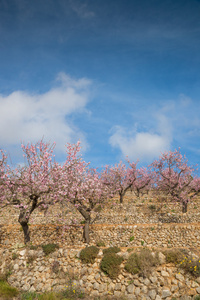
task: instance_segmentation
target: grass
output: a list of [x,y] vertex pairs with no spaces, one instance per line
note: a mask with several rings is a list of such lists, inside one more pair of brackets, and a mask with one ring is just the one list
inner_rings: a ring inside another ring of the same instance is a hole
[[13,287],[10,286],[6,281],[0,280],[0,294],[2,298],[3,296],[3,299],[7,300],[7,299],[9,300],[18,295],[19,293],[17,289]]

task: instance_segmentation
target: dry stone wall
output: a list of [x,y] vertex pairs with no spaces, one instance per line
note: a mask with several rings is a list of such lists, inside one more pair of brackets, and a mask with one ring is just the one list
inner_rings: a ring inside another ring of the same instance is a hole
[[[117,225],[105,224],[94,224],[90,225],[90,236],[91,244],[96,244],[100,239],[108,246],[117,246],[124,247],[135,246],[162,247],[189,247],[187,248],[196,247],[200,247],[200,223],[192,224],[172,224],[174,223],[166,224],[161,223],[157,224],[138,224],[134,225],[126,224]],[[46,243],[57,243],[66,247],[77,247],[84,246],[82,235],[83,235],[82,225],[65,226],[59,225],[46,224],[44,225],[30,225],[30,229],[31,241],[34,245],[38,245]],[[0,227],[0,245],[3,247],[12,247],[19,243],[23,243],[23,233],[19,225],[5,225]]]
[[[83,227],[81,215],[71,207],[66,207],[66,214],[65,225],[58,224],[55,214],[56,210],[49,210],[48,218],[44,217],[43,212],[34,211],[30,224],[30,230],[31,242],[33,246],[55,243],[61,248],[48,256],[44,255],[41,246],[36,251],[24,246],[22,229],[18,222],[18,211],[10,207],[0,211],[0,274],[9,269],[8,282],[21,290],[42,292],[50,289],[57,290],[65,288],[71,278],[74,287],[77,286],[93,298],[106,295],[110,295],[119,299],[124,295],[129,299],[147,300],[152,299],[178,299],[187,300],[191,299],[196,295],[200,295],[200,278],[193,278],[179,269],[174,265],[165,263],[165,259],[160,252],[161,265],[154,269],[149,277],[145,278],[127,273],[124,269],[124,263],[121,264],[121,272],[116,280],[112,280],[99,270],[99,264],[102,258],[102,248],[94,264],[83,265],[79,258],[80,250],[86,246],[83,242]],[[160,251],[164,249],[183,247],[192,251],[200,249],[200,201],[190,203],[188,214],[182,214],[178,204],[168,203],[159,200],[154,202],[154,198],[147,197],[138,201],[129,193],[123,205],[111,203],[100,212],[94,223],[90,225],[90,244],[95,246],[98,241],[103,241],[106,247],[113,246],[121,247],[122,251],[120,255],[127,259],[129,254],[127,251],[128,247],[138,248],[143,246]],[[78,225],[70,225],[75,218]]]
[[132,300],[171,299],[193,299],[194,296],[200,294],[200,277],[195,279],[186,274],[173,265],[165,263],[165,257],[161,252],[159,253],[160,265],[154,269],[148,277],[144,278],[137,275],[132,275],[125,271],[124,266],[129,254],[125,248],[119,254],[126,260],[120,265],[121,270],[120,274],[114,281],[107,276],[99,269],[99,265],[103,256],[102,248],[100,250],[98,256],[93,264],[83,264],[79,258],[80,254],[80,249],[68,249],[63,247],[46,257],[42,249],[36,250],[30,250],[25,248],[19,249],[4,249],[0,250],[1,263],[0,264],[0,272],[4,274],[8,267],[11,275],[8,278],[8,282],[19,289],[26,291],[38,292],[54,290],[69,289],[69,278],[71,281],[71,286],[76,293],[78,289],[94,298],[100,296],[114,296],[121,300],[123,295],[128,299]]

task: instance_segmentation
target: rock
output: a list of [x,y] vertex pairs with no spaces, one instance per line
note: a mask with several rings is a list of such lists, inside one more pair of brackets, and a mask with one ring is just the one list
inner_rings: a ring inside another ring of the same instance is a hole
[[116,283],[115,288],[115,290],[121,290],[121,283]]
[[140,287],[136,287],[135,291],[135,295],[138,296],[139,296],[140,292]]
[[169,277],[169,273],[163,270],[162,269],[161,274],[163,277]]
[[147,287],[150,283],[150,280],[147,278],[145,278],[143,282]]
[[127,297],[128,300],[137,300],[137,297],[131,294],[128,294]]
[[163,290],[162,291],[162,298],[164,298],[164,299],[171,296],[171,294],[170,290],[166,289],[165,289]]
[[161,252],[158,253],[158,259],[159,257],[160,264],[165,264],[166,263],[166,259],[165,255]]
[[129,294],[133,294],[135,289],[135,288],[134,284],[130,284],[127,288],[127,290]]
[[26,249],[23,250],[18,253],[22,256],[24,256],[26,253]]
[[157,281],[157,277],[153,276],[150,276],[149,278],[152,283],[155,283]]
[[173,292],[177,290],[178,288],[178,286],[177,285],[173,285],[171,288],[171,292]]
[[111,291],[109,292],[114,291],[115,287],[115,284],[111,282],[108,286],[108,291]]
[[155,291],[157,290],[150,290],[148,294],[148,297],[149,295],[150,299],[154,299],[152,300],[156,299],[157,292]]
[[95,278],[97,281],[100,277],[100,274],[98,272],[95,276]]
[[114,296],[119,297],[117,298],[121,298],[122,297],[122,293],[119,291],[114,291]]
[[172,284],[173,284],[177,285],[178,281],[176,279],[172,279]]
[[99,290],[99,283],[95,282],[93,285],[94,290]]
[[[79,250],[76,256],[78,258],[80,258],[80,254],[82,250],[83,249]],[[65,251],[64,254],[65,256]]]
[[15,264],[13,268],[16,272],[19,268],[19,265],[17,264]]
[[200,287],[198,287],[197,289],[196,287],[196,291],[199,295],[200,293]]
[[28,290],[33,293],[36,291],[34,287],[35,286],[30,286],[32,287]]
[[22,289],[23,291],[27,291],[30,290],[30,284],[26,283],[28,284],[23,285]]
[[199,277],[197,278],[196,279],[196,283],[197,281],[200,285],[200,277]]
[[185,279],[183,275],[178,273],[178,274],[175,275],[176,279],[178,279],[180,281],[184,281],[184,279]]
[[141,286],[141,284],[138,279],[135,279],[134,281],[134,285],[137,286]]
[[103,292],[107,291],[107,284],[105,283],[103,283],[99,285],[99,292]]
[[96,290],[95,290],[91,292],[90,295],[92,297],[98,297],[99,296],[99,292]]
[[42,266],[37,270],[40,272],[44,271],[45,267],[43,266]]
[[193,281],[192,282],[192,286],[191,284],[192,288],[199,287],[199,284],[197,282]]
[[146,294],[148,291],[148,290],[147,286],[143,285],[145,286],[142,286],[141,290],[142,294]]

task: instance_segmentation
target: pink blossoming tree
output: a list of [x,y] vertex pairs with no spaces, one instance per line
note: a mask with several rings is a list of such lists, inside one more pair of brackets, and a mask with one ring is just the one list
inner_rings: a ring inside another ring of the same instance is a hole
[[80,150],[80,142],[74,145],[68,144],[67,149],[67,158],[62,168],[62,179],[60,182],[60,192],[62,196],[62,203],[66,204],[71,203],[78,210],[85,220],[85,224],[83,233],[84,241],[89,244],[89,226],[91,222],[91,215],[94,211],[97,206],[104,204],[107,199],[113,196],[112,191],[109,186],[105,185],[102,179],[101,174],[95,169],[89,168],[89,163],[86,163],[79,154]]
[[154,177],[152,172],[151,172],[149,168],[142,167],[136,170],[136,178],[133,183],[131,188],[132,190],[138,198],[143,195],[148,193],[151,188],[154,181]]
[[[11,205],[19,208],[19,216],[18,221],[21,225],[24,233],[24,242],[26,243],[30,241],[30,236],[28,223],[31,215],[36,208],[43,208],[47,209],[49,205],[53,204],[54,202],[53,196],[57,187],[58,165],[52,162],[53,154],[53,150],[56,144],[51,145],[42,141],[35,144],[21,145],[24,155],[25,163],[13,169],[5,163],[6,155],[3,156],[3,167],[1,167],[1,207],[3,207]],[[49,197],[46,197],[47,193]]]
[[106,184],[112,188],[113,190],[117,191],[120,197],[120,203],[123,203],[123,200],[126,193],[133,185],[136,179],[137,169],[136,170],[137,163],[132,162],[128,161],[128,166],[125,164],[121,162],[112,167],[107,166],[104,172],[104,178],[105,184]]
[[161,155],[159,159],[154,161],[151,166],[155,172],[157,177],[156,178],[156,183],[155,187],[160,190],[165,194],[169,196],[173,200],[179,202],[182,206],[182,212],[187,212],[187,207],[189,202],[196,194],[192,192],[193,184],[193,178],[194,168],[188,165],[188,161],[185,156],[181,155],[180,149],[173,152],[172,151],[166,152]]

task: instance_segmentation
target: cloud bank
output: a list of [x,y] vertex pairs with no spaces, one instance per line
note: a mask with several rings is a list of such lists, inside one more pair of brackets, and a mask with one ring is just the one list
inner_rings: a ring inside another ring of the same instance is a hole
[[15,91],[9,95],[5,96],[0,95],[0,109],[1,113],[0,124],[0,147],[18,144],[22,141],[29,141],[33,142],[37,141],[43,137],[47,140],[52,142],[56,141],[57,146],[57,150],[64,150],[65,149],[64,145],[68,142],[75,142],[80,138],[83,142],[83,148],[87,145],[83,134],[80,129],[76,127],[70,119],[71,116],[76,113],[82,113],[86,111],[86,106],[89,101],[91,81],[84,78],[76,80],[64,73],[60,73],[57,77],[55,86],[48,91],[42,94],[33,94],[22,91]]
[[137,131],[137,126],[135,123],[134,129],[128,129],[121,126],[117,126],[113,127],[112,132],[113,132],[109,140],[112,147],[119,149],[124,157],[128,156],[132,160],[136,161],[138,159],[144,162],[150,162],[157,157],[163,152],[170,149],[172,138],[172,130],[167,118],[161,114],[157,114],[156,118],[157,122],[157,128],[151,129],[149,127],[149,131]]

